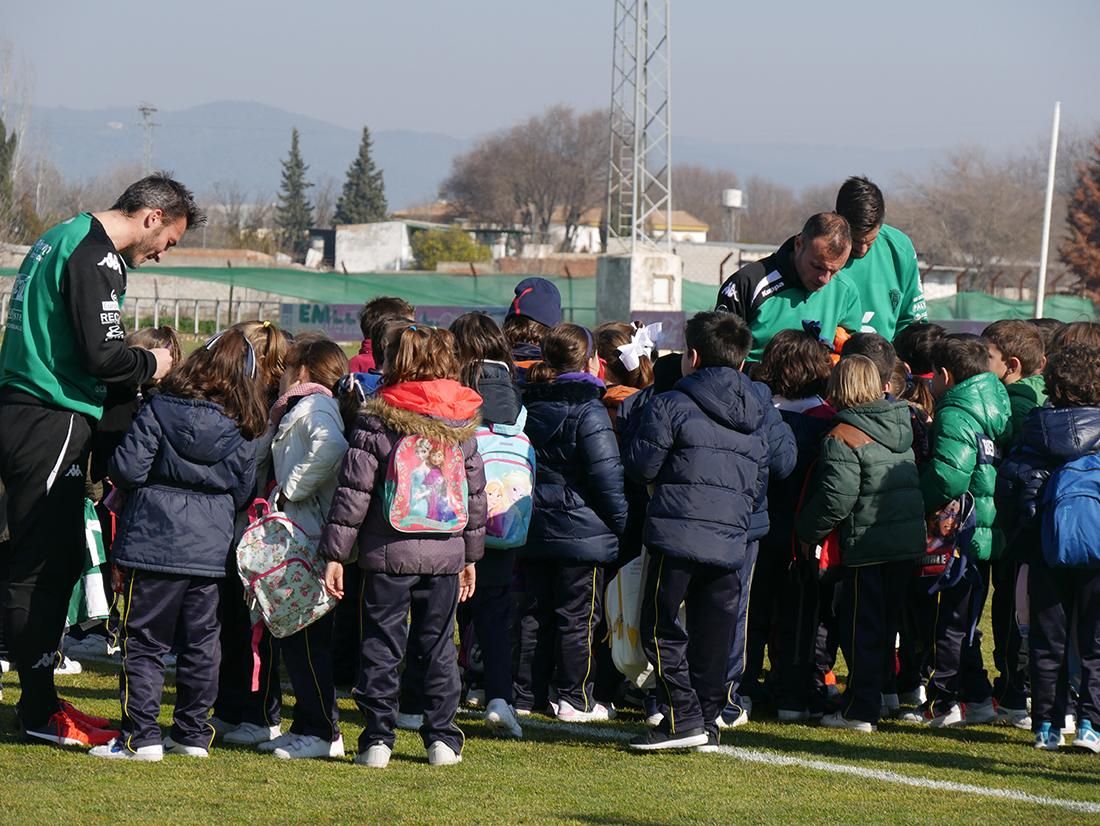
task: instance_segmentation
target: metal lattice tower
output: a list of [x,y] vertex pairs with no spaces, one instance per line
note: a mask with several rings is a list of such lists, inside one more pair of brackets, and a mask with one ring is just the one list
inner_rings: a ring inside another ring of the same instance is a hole
[[609,251],[622,252],[624,246],[633,253],[638,246],[671,247],[671,125],[670,0],[615,0],[615,24],[614,28],[607,219]]
[[152,103],[142,102],[137,108],[142,117],[142,126],[144,130],[143,159],[143,174],[147,175],[152,172],[153,134],[153,130],[161,124],[153,122],[152,117],[158,110]]

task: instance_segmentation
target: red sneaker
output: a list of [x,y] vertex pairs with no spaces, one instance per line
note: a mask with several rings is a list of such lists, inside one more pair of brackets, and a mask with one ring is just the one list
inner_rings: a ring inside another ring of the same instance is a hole
[[28,738],[33,738],[53,743],[59,746],[79,746],[84,748],[105,745],[121,735],[119,731],[102,729],[90,726],[66,713],[63,709],[51,716],[44,726],[33,728],[24,728],[24,735]]
[[111,721],[107,718],[91,715],[81,711],[68,701],[60,700],[60,708],[72,719],[80,722],[90,727],[100,729],[111,730]]

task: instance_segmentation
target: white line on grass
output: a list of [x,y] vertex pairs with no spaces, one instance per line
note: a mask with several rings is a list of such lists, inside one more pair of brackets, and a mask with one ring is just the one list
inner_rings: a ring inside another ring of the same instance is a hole
[[[937,780],[885,770],[867,768],[848,764],[784,755],[766,751],[729,746],[720,746],[717,753],[737,760],[775,766],[794,766],[828,773],[849,775],[882,782],[940,791],[958,792],[1091,814],[1100,814],[1100,803],[1082,801],[1037,795],[1022,791]],[[603,726],[533,720],[521,717],[521,726],[552,732],[556,731],[583,736],[588,738],[625,742],[632,737],[632,733],[610,730]]]

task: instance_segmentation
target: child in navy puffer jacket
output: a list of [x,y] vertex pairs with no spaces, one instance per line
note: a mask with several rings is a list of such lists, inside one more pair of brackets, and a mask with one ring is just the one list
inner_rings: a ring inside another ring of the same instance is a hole
[[[724,313],[700,313],[686,324],[683,376],[673,391],[657,396],[647,407],[633,437],[625,449],[625,465],[632,478],[655,487],[647,512],[643,541],[650,553],[641,612],[642,646],[657,672],[658,696],[667,713],[659,726],[631,741],[631,747],[642,750],[718,746],[718,719],[726,698],[726,667],[742,589],[740,571],[750,560],[751,535],[757,503],[763,500],[772,457],[795,452],[790,427],[780,422],[775,443],[769,419],[779,418],[763,385],[755,384],[739,370],[752,344],[752,335],[741,319]],[[680,605],[686,602],[687,628],[679,624]]]
[[[1064,465],[1086,455],[1100,453],[1100,346],[1077,342],[1052,355],[1043,373],[1052,406],[1033,409],[1024,422],[1017,446],[998,471],[996,502],[1010,540],[1017,539],[1019,546],[1033,550],[1028,562],[1030,646],[1031,716],[1036,748],[1055,751],[1064,741],[1060,730],[1067,714],[1076,714],[1077,734],[1072,745],[1100,753],[1100,569],[1077,567],[1051,567],[1038,551],[1046,537],[1040,537],[1044,491],[1054,473]],[[1081,681],[1077,708],[1069,707],[1067,658],[1075,636],[1081,659]],[[1083,519],[1088,509],[1074,505]],[[1100,535],[1100,525],[1096,525],[1092,536]]]
[[[605,385],[597,377],[599,362],[591,332],[574,324],[561,324],[551,330],[542,341],[543,362],[530,368],[524,397],[528,413],[526,432],[536,451],[536,472],[532,521],[526,546],[520,552],[520,570],[524,588],[515,689],[516,706],[521,715],[552,701],[556,715],[563,720],[582,722],[608,718],[611,710],[593,699],[595,629],[600,619],[603,567],[616,558],[628,515],[618,443],[602,400]],[[550,697],[552,672],[556,697]]]
[[[120,690],[122,710],[121,736],[110,744],[91,749],[94,756],[159,761],[165,752],[205,757],[215,732],[206,720],[216,695],[219,660],[218,586],[233,542],[235,514],[248,503],[254,483],[255,453],[251,440],[265,429],[266,407],[256,379],[256,355],[241,331],[229,330],[209,341],[161,383],[161,393],[142,409],[108,466],[111,480],[128,495],[114,549],[114,563],[124,571]],[[180,647],[177,663],[177,698],[171,734],[162,743],[158,722],[164,674],[163,658],[175,641]]]

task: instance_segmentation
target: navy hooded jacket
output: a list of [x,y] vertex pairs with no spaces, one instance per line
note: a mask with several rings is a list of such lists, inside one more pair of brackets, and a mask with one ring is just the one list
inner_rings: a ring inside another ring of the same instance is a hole
[[1100,407],[1070,407],[1062,408],[1040,407],[1032,410],[1025,420],[1015,448],[999,468],[994,496],[999,520],[1009,542],[1016,542],[1032,562],[1041,560],[1038,517],[1043,488],[1054,471],[1069,462],[1088,454],[1100,452]]
[[705,367],[680,380],[673,391],[656,396],[646,407],[634,435],[624,450],[624,465],[629,476],[645,484],[656,484],[647,512],[644,539],[646,546],[668,555],[737,571],[745,563],[747,544],[760,533],[758,510],[763,504],[763,530],[766,534],[766,491],[771,464],[779,475],[787,475],[793,467],[795,455],[793,435],[772,405],[765,386],[753,382],[733,367]]
[[236,423],[225,415],[217,404],[205,401],[158,395],[142,409],[109,463],[111,481],[127,495],[118,535],[113,546],[112,561],[123,567],[179,575],[219,577],[226,576],[226,559],[233,546],[235,513],[247,505],[253,492],[255,468],[255,445],[243,437]]
[[532,521],[527,544],[520,552],[521,556],[604,563],[614,561],[618,552],[619,538],[625,529],[627,513],[623,470],[617,440],[605,407],[601,402],[602,386],[585,380],[558,380],[550,382],[528,384],[524,388],[524,401],[527,408],[526,434],[537,452]]

